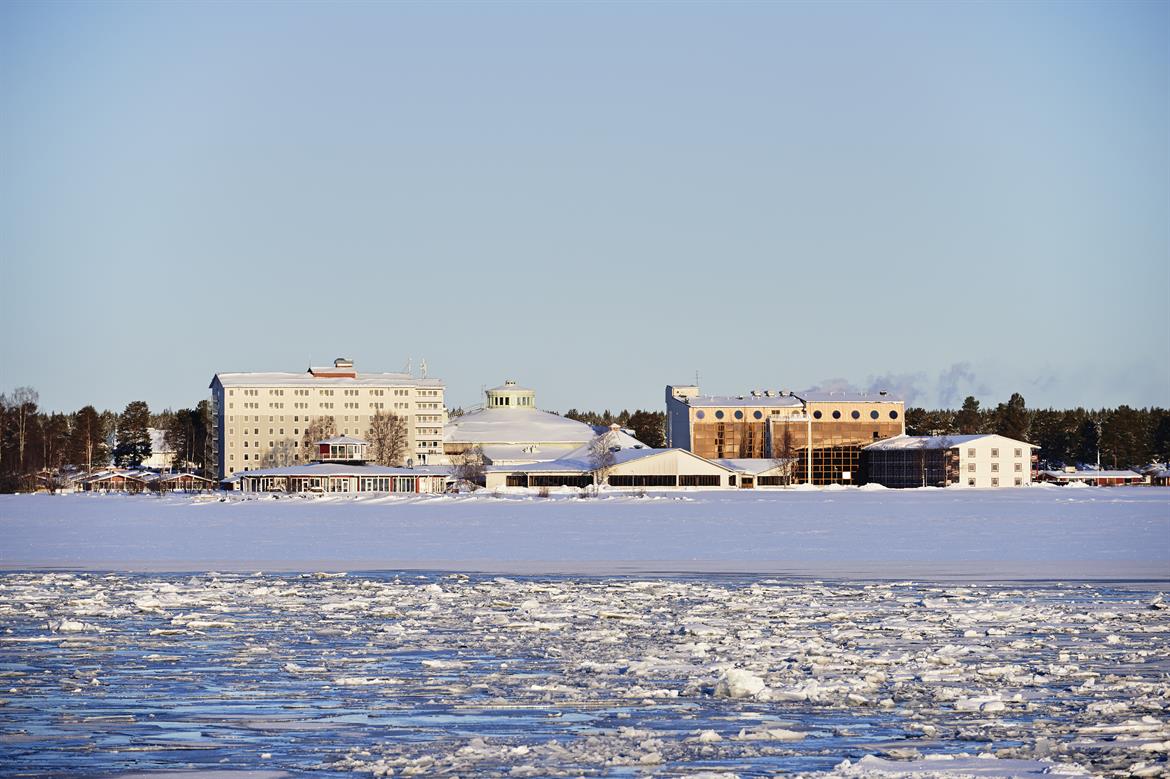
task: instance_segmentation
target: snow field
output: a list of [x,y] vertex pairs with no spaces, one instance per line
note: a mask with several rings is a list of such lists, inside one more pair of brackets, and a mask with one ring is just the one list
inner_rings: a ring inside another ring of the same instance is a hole
[[839,578],[902,578],[975,580],[1050,579],[1170,579],[1170,490],[1154,488],[1036,488],[993,490],[770,490],[661,492],[641,497],[616,490],[586,501],[568,493],[545,499],[528,494],[415,497],[395,495],[205,499],[182,496],[0,496],[0,568],[10,570],[47,568],[158,571],[451,570],[508,573],[665,573],[734,571]]

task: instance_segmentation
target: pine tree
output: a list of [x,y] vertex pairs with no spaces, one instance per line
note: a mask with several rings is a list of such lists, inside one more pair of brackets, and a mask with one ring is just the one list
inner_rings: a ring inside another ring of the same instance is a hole
[[128,404],[118,419],[115,453],[115,462],[122,467],[139,467],[143,461],[151,455],[152,450],[149,429],[151,418],[147,404],[142,401],[134,401]]
[[967,396],[955,418],[955,423],[958,429],[959,434],[970,435],[979,433],[982,423],[979,401],[973,396]]
[[87,405],[74,414],[70,447],[69,461],[80,468],[84,468],[88,474],[94,467],[108,463],[108,453],[105,446],[106,431],[101,417],[93,406]]
[[665,413],[639,410],[628,416],[628,427],[634,431],[634,436],[643,443],[652,448],[665,448]]
[[995,432],[1000,435],[1019,441],[1028,441],[1031,420],[1023,396],[1018,393],[1013,393],[1007,403],[997,406],[995,417],[996,421]]

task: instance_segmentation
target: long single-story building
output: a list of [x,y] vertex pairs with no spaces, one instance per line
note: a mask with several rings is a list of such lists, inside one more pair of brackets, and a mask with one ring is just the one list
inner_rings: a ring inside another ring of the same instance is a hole
[[656,449],[639,446],[610,451],[612,462],[599,469],[590,457],[586,446],[574,451],[571,456],[547,462],[489,466],[485,471],[487,487],[583,487],[604,483],[612,487],[650,488],[697,487],[736,487],[739,474],[733,469],[681,449]]
[[368,444],[363,440],[350,436],[337,436],[315,443],[317,460],[312,463],[237,472],[233,478],[239,489],[245,492],[336,493],[390,492],[431,494],[444,492],[452,469],[444,466],[397,467],[368,464]]
[[1120,486],[1132,484],[1142,484],[1146,482],[1146,477],[1131,470],[1047,470],[1039,473],[1039,481],[1064,485],[1076,483],[1094,486]]

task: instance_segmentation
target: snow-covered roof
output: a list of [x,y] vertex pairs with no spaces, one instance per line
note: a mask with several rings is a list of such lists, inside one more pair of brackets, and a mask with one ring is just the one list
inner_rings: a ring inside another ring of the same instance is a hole
[[923,450],[950,449],[984,439],[995,438],[1023,447],[1040,448],[1036,445],[994,434],[977,434],[971,435],[936,436],[919,436],[901,435],[875,442],[864,447],[867,450],[887,451],[892,450]]
[[325,439],[317,442],[317,444],[342,445],[348,444],[357,445],[368,445],[365,440],[351,436],[345,435],[340,435]]
[[879,392],[833,391],[800,391],[793,393],[805,402],[818,402],[881,403],[902,402],[902,399],[889,393],[883,394]]
[[679,399],[693,407],[752,407],[797,408],[809,402],[888,403],[902,402],[902,399],[889,394],[840,391],[798,391],[785,394],[776,393],[769,395],[764,393],[737,395],[713,395],[685,397]]
[[488,389],[487,392],[519,391],[520,392],[534,392],[533,389],[517,385],[517,384],[509,382],[505,382],[505,384]]
[[593,429],[587,424],[536,409],[512,408],[487,408],[464,414],[449,421],[444,429],[444,442],[458,442],[486,444],[578,443],[588,442],[593,436]]
[[1072,472],[1047,470],[1042,472],[1046,476],[1058,480],[1074,481],[1102,479],[1115,479],[1142,480],[1142,475],[1130,470],[1080,470]]
[[[581,457],[577,456],[571,457],[567,456],[551,461],[531,463],[509,466],[491,466],[488,470],[502,471],[543,472],[555,472],[584,473],[593,471],[593,465],[589,456]],[[672,451],[668,449],[634,449],[630,448],[613,452],[613,466]]]
[[[249,372],[245,373],[216,373],[210,386],[217,381],[224,387],[286,387],[290,386],[313,387],[343,386],[396,387],[410,386],[425,387],[444,387],[442,380],[435,378],[416,378],[406,373],[357,373],[355,377],[341,376],[337,377],[315,376],[308,372],[299,373],[287,372]],[[323,368],[319,370],[331,371],[338,370],[331,368]]]
[[537,462],[554,460],[567,455],[574,448],[572,443],[545,443],[541,444],[490,444],[482,446],[484,457],[493,462],[509,461],[516,462]]
[[[633,436],[621,430],[615,430],[602,426],[597,435],[603,435],[608,436],[607,443],[608,448],[612,449],[616,448],[620,451],[629,450],[647,450],[651,449]],[[593,439],[564,455],[565,459],[589,460]],[[591,429],[597,430],[599,428],[595,427]]]
[[692,407],[760,407],[797,408],[803,405],[800,399],[791,395],[782,396],[777,394],[770,396],[765,395],[753,396],[749,395],[737,396],[697,396],[681,399]]
[[421,466],[413,468],[372,465],[349,465],[337,463],[311,463],[302,465],[287,466],[238,472],[236,476],[244,478],[259,476],[400,476],[416,475],[445,476],[450,474],[451,468],[447,466]]
[[[553,461],[512,465],[489,466],[486,470],[498,472],[502,471],[513,472],[589,473],[594,469],[590,457],[565,457]],[[730,470],[735,470],[718,461],[707,460],[684,449],[672,448],[630,448],[612,452],[614,465],[620,465],[639,460],[675,452]]]

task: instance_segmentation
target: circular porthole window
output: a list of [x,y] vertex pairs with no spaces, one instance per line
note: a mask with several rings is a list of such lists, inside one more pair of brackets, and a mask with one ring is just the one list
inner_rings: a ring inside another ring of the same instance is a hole
[[721,410],[716,410],[715,415],[716,419],[723,419],[724,417],[724,412]]
[[876,420],[879,418],[879,412],[875,410],[873,410],[870,414],[871,419]]
[[813,412],[813,417],[816,419],[820,419],[822,416],[822,412],[819,410],[817,410]]
[[754,418],[758,420],[762,418],[763,415],[761,410],[756,410],[753,414]]
[[891,419],[897,419],[898,417],[898,412],[896,411],[891,411],[890,410],[889,415]]
[[702,410],[698,410],[696,413],[696,418],[699,419],[704,419],[705,417],[705,412]]
[[840,419],[842,413],[838,410],[834,410],[832,413],[832,417],[835,419]]
[[743,412],[740,410],[736,410],[734,413],[734,417],[738,420],[742,420],[743,418]]
[[856,410],[855,410],[851,412],[851,415],[852,419],[856,420],[860,418],[860,412]]

